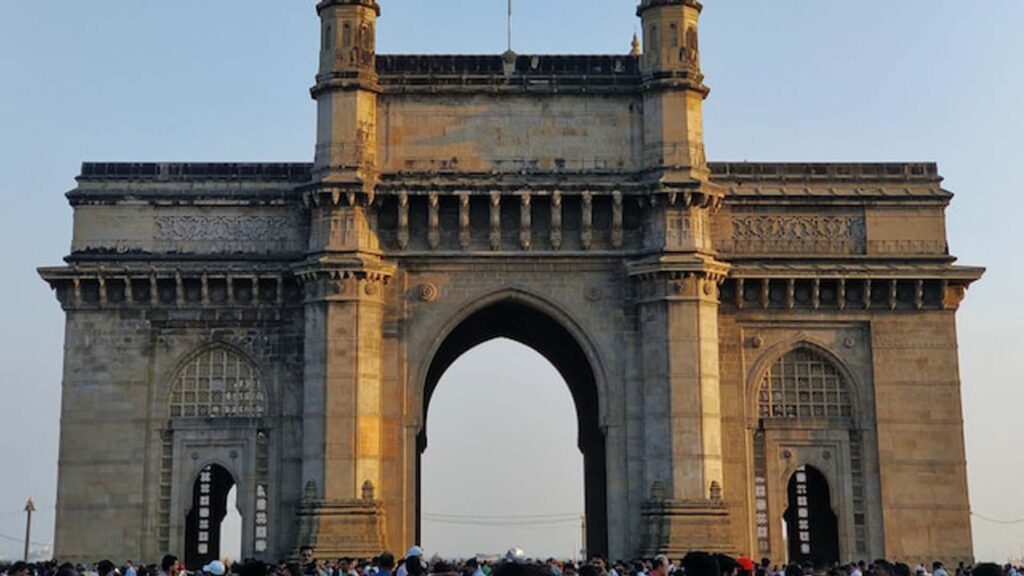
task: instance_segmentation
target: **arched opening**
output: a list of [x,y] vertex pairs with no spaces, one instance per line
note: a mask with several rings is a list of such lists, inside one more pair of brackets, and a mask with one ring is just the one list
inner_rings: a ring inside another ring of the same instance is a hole
[[474,554],[503,552],[513,545],[521,546],[532,556],[573,557],[582,547],[581,522],[584,509],[583,457],[576,446],[577,420],[572,397],[561,376],[543,356],[522,344],[503,338],[484,343],[461,355],[444,374],[430,403],[428,431],[431,441],[422,458],[424,548],[443,557],[463,557]]
[[534,307],[511,298],[491,305],[473,314],[460,323],[445,339],[435,354],[428,369],[424,390],[423,417],[424,425],[418,437],[417,476],[417,539],[422,538],[422,455],[427,446],[427,419],[431,399],[442,376],[455,361],[468,351],[485,342],[501,338],[515,341],[536,351],[553,366],[567,386],[575,406],[577,445],[583,456],[584,482],[584,507],[586,518],[586,546],[589,553],[608,553],[606,490],[606,459],[604,434],[600,427],[598,389],[595,373],[585,352],[578,341],[561,323]]
[[200,472],[194,483],[192,505],[186,517],[186,537],[185,562],[188,570],[198,570],[208,563],[221,557],[222,553],[222,524],[228,512],[229,493],[234,489],[236,483],[231,474],[220,465],[212,464],[204,467]]
[[821,472],[811,466],[802,466],[795,471],[788,484],[788,506],[784,514],[788,546],[788,553],[790,562],[814,562],[823,561],[832,564],[838,562],[840,557],[838,524],[836,515],[832,509],[830,488],[827,480]]

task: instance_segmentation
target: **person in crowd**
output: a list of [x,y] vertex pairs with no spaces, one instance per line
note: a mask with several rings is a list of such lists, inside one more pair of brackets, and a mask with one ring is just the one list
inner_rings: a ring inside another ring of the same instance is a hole
[[483,572],[477,559],[474,557],[467,560],[466,564],[466,568],[465,572],[467,576],[484,576],[484,572]]
[[125,576],[137,576],[137,571],[132,561],[131,560],[127,560],[124,567],[123,574]]
[[1002,568],[998,565],[994,563],[981,563],[974,566],[972,570],[964,570],[972,576],[1005,576]]
[[552,576],[550,571],[546,566],[518,561],[507,561],[496,566],[492,572],[493,576]]
[[96,573],[100,576],[118,576],[117,570],[114,565],[110,560],[103,560],[96,564]]
[[417,565],[417,576],[422,572],[422,561],[423,551],[421,547],[413,545],[407,552],[406,556],[400,564],[396,573],[396,576],[408,576],[409,572],[409,564],[412,563]]
[[383,552],[378,558],[376,563],[377,569],[377,576],[392,576],[395,566],[395,559],[393,554],[389,552]]
[[653,569],[649,576],[669,576],[670,562],[667,556],[659,554],[653,560],[652,565]]
[[683,559],[682,565],[685,572],[686,576],[721,576],[722,572],[716,557],[705,552],[690,552]]
[[[423,554],[422,550],[415,546],[410,551],[406,558],[404,565],[406,570],[405,576],[424,576],[426,573],[426,567],[423,560]],[[418,554],[413,552],[418,551]]]
[[944,568],[943,563],[939,561],[932,562],[932,576],[949,576],[947,571]]
[[721,576],[737,576],[737,573],[739,566],[734,558],[725,554],[716,554],[715,556],[718,563]]
[[754,576],[755,567],[753,561],[749,558],[745,556],[740,556],[736,561],[738,568],[737,568],[739,576]]
[[209,576],[224,576],[226,572],[226,567],[220,560],[215,560],[202,567],[202,573]]
[[158,576],[178,576],[178,568],[179,564],[177,555],[167,554],[161,559],[160,568]]

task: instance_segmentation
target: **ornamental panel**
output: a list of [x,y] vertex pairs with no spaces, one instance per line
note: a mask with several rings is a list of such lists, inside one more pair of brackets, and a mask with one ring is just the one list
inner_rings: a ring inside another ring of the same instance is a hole
[[175,377],[170,396],[169,409],[171,418],[225,418],[262,417],[266,408],[266,401],[258,373],[253,365],[236,352],[224,347],[216,347],[205,351],[194,358]]

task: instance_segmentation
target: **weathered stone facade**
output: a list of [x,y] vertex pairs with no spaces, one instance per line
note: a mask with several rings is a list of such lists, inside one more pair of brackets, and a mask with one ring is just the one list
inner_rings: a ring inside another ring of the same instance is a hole
[[609,56],[375,56],[374,37],[379,8],[374,0],[325,0],[317,6],[322,22],[321,68],[313,94],[320,108],[315,164],[86,164],[69,199],[75,211],[74,240],[66,266],[40,270],[67,312],[56,548],[61,559],[154,558],[166,550],[197,559],[216,552],[205,543],[206,493],[213,465],[227,472],[239,488],[244,555],[275,559],[311,542],[325,557],[402,549],[418,539],[419,457],[426,444],[426,406],[441,374],[462,352],[488,339],[505,335],[538,349],[562,373],[576,400],[586,471],[589,544],[616,557],[702,548],[781,558],[801,552],[783,532],[782,518],[799,513],[807,466],[824,476],[841,559],[889,556],[911,561],[970,559],[971,550],[954,315],[966,289],[982,270],[956,266],[947,248],[944,211],[951,199],[933,164],[800,164],[706,163],[701,106],[708,93],[700,71],[696,0],[642,0],[643,54]]

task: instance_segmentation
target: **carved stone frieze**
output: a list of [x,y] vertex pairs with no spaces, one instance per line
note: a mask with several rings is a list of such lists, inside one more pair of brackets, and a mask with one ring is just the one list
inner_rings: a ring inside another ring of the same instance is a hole
[[154,239],[160,241],[201,242],[227,242],[276,240],[291,234],[288,218],[277,216],[225,216],[170,215],[156,217]]
[[828,254],[859,254],[864,252],[866,247],[866,226],[864,217],[857,215],[837,216],[815,215],[781,215],[733,214],[731,221],[731,232],[719,248],[724,251],[733,253]]

